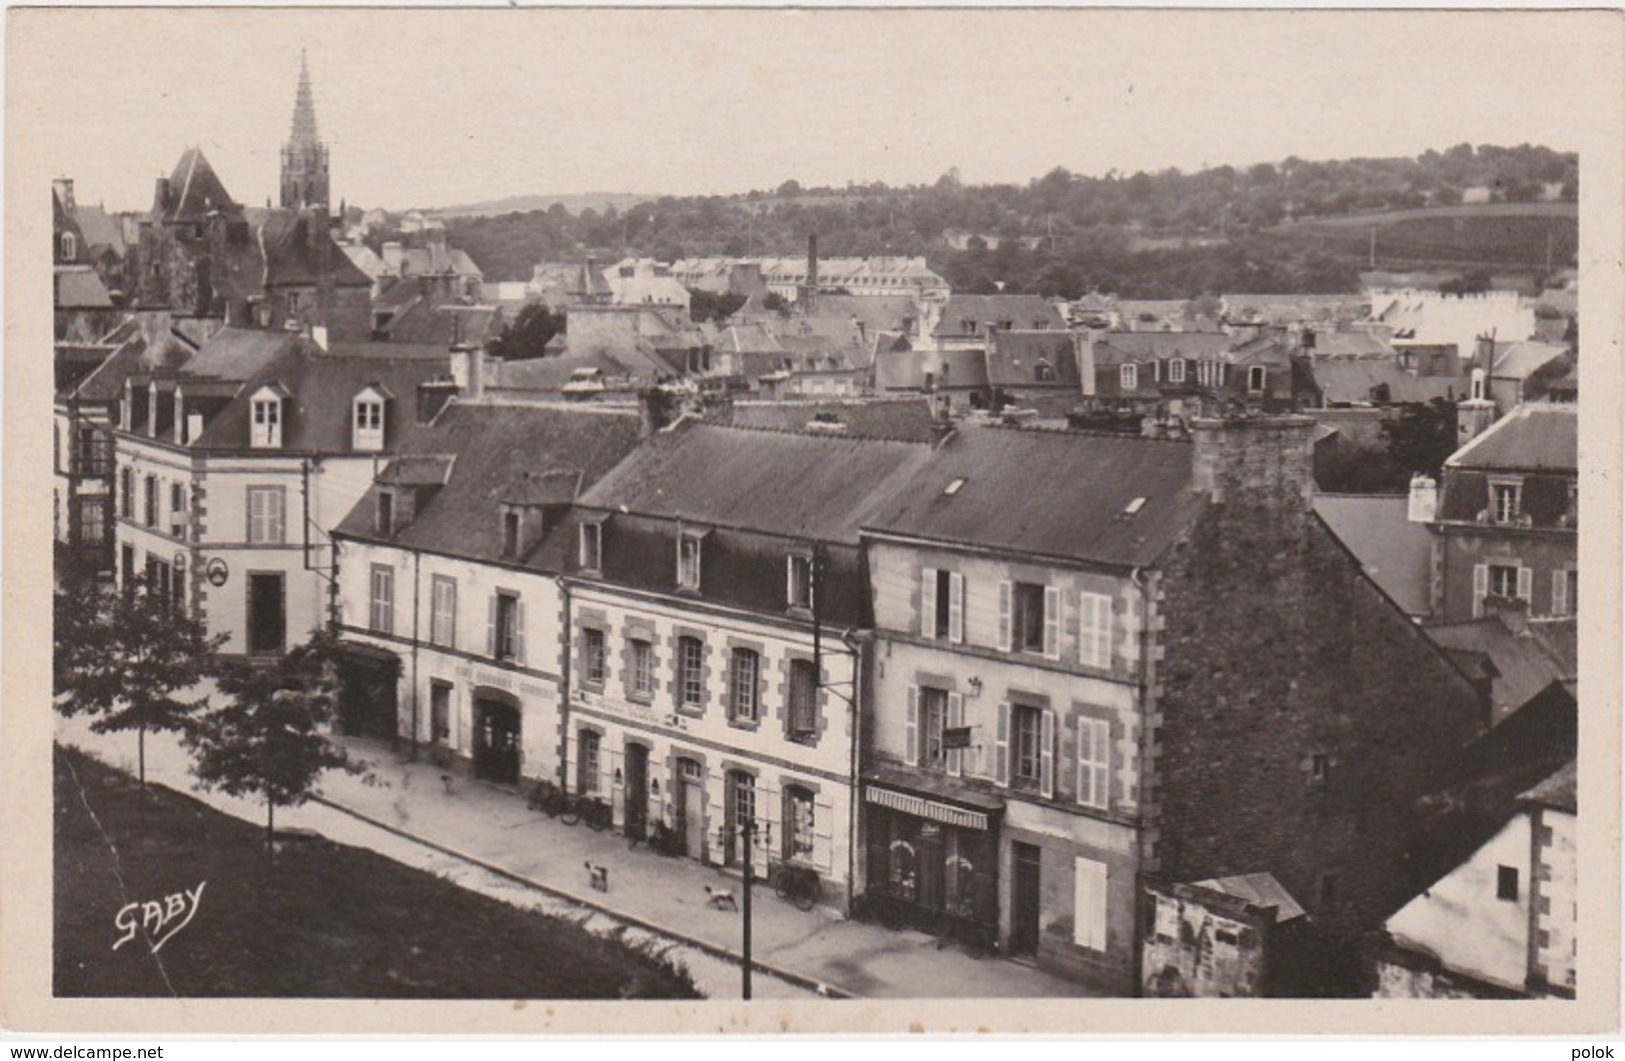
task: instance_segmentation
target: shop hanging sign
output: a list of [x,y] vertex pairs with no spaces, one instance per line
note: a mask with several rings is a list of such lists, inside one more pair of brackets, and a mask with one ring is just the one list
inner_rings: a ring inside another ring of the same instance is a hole
[[208,559],[204,570],[205,576],[210,585],[217,588],[224,586],[227,582],[229,577],[229,569],[225,560],[219,556]]

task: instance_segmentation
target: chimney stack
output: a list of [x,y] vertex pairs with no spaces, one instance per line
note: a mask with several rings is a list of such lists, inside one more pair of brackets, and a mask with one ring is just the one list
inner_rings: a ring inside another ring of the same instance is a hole
[[673,395],[656,387],[651,387],[638,391],[638,397],[640,420],[640,437],[647,438],[667,427],[675,419],[674,410],[677,402]]
[[155,196],[154,205],[156,210],[161,211],[167,210],[170,198],[170,183],[168,177],[157,177],[155,183]]
[[1419,473],[1413,475],[1410,484],[1407,516],[1408,522],[1429,523],[1435,520],[1437,512],[1437,484],[1435,478]]
[[454,380],[462,391],[467,401],[476,402],[483,400],[486,382],[486,353],[483,346],[458,342],[451,347],[451,372]]
[[1315,422],[1311,417],[1295,415],[1195,418],[1191,423],[1193,446],[1193,488],[1207,495],[1212,503],[1225,507],[1226,520],[1239,519],[1248,525],[1247,535],[1254,547],[1267,549],[1298,543],[1306,529],[1314,491],[1312,442]]
[[417,423],[424,424],[431,422],[461,389],[455,379],[442,378],[423,382],[417,386]]

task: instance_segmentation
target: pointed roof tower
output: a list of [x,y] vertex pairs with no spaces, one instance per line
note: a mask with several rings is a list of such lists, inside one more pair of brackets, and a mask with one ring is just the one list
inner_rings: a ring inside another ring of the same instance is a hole
[[302,48],[299,79],[289,139],[282,149],[281,190],[281,206],[285,208],[326,208],[330,201],[330,189],[328,152],[319,135],[306,53]]

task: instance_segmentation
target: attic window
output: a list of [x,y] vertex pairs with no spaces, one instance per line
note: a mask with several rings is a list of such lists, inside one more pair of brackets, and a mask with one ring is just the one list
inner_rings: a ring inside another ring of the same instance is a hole
[[282,444],[281,397],[266,389],[254,397],[251,404],[251,448],[279,448]]
[[1124,515],[1129,516],[1136,515],[1143,507],[1147,501],[1146,497],[1140,496],[1132,499],[1125,507],[1123,511]]
[[71,261],[75,259],[77,250],[76,238],[72,233],[64,232],[61,237],[61,257],[67,261]]
[[944,496],[950,497],[955,496],[963,487],[967,481],[964,477],[954,478],[944,489],[943,492]]
[[382,451],[384,444],[384,401],[374,392],[369,390],[356,397],[353,408],[353,449],[371,452]]
[[700,586],[701,570],[701,536],[697,534],[683,533],[679,539],[677,573],[677,586],[683,589],[698,590]]
[[504,558],[513,558],[518,556],[522,535],[522,514],[517,508],[505,506],[502,510],[502,554]]
[[390,537],[394,532],[395,495],[393,490],[381,489],[378,494],[377,501],[377,533],[383,537]]

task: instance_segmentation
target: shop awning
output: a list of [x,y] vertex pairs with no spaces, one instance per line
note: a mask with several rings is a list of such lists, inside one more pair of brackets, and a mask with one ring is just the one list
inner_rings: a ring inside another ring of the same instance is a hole
[[867,802],[915,816],[964,828],[986,831],[989,827],[989,814],[979,811],[975,811],[871,784],[865,787],[865,798]]

